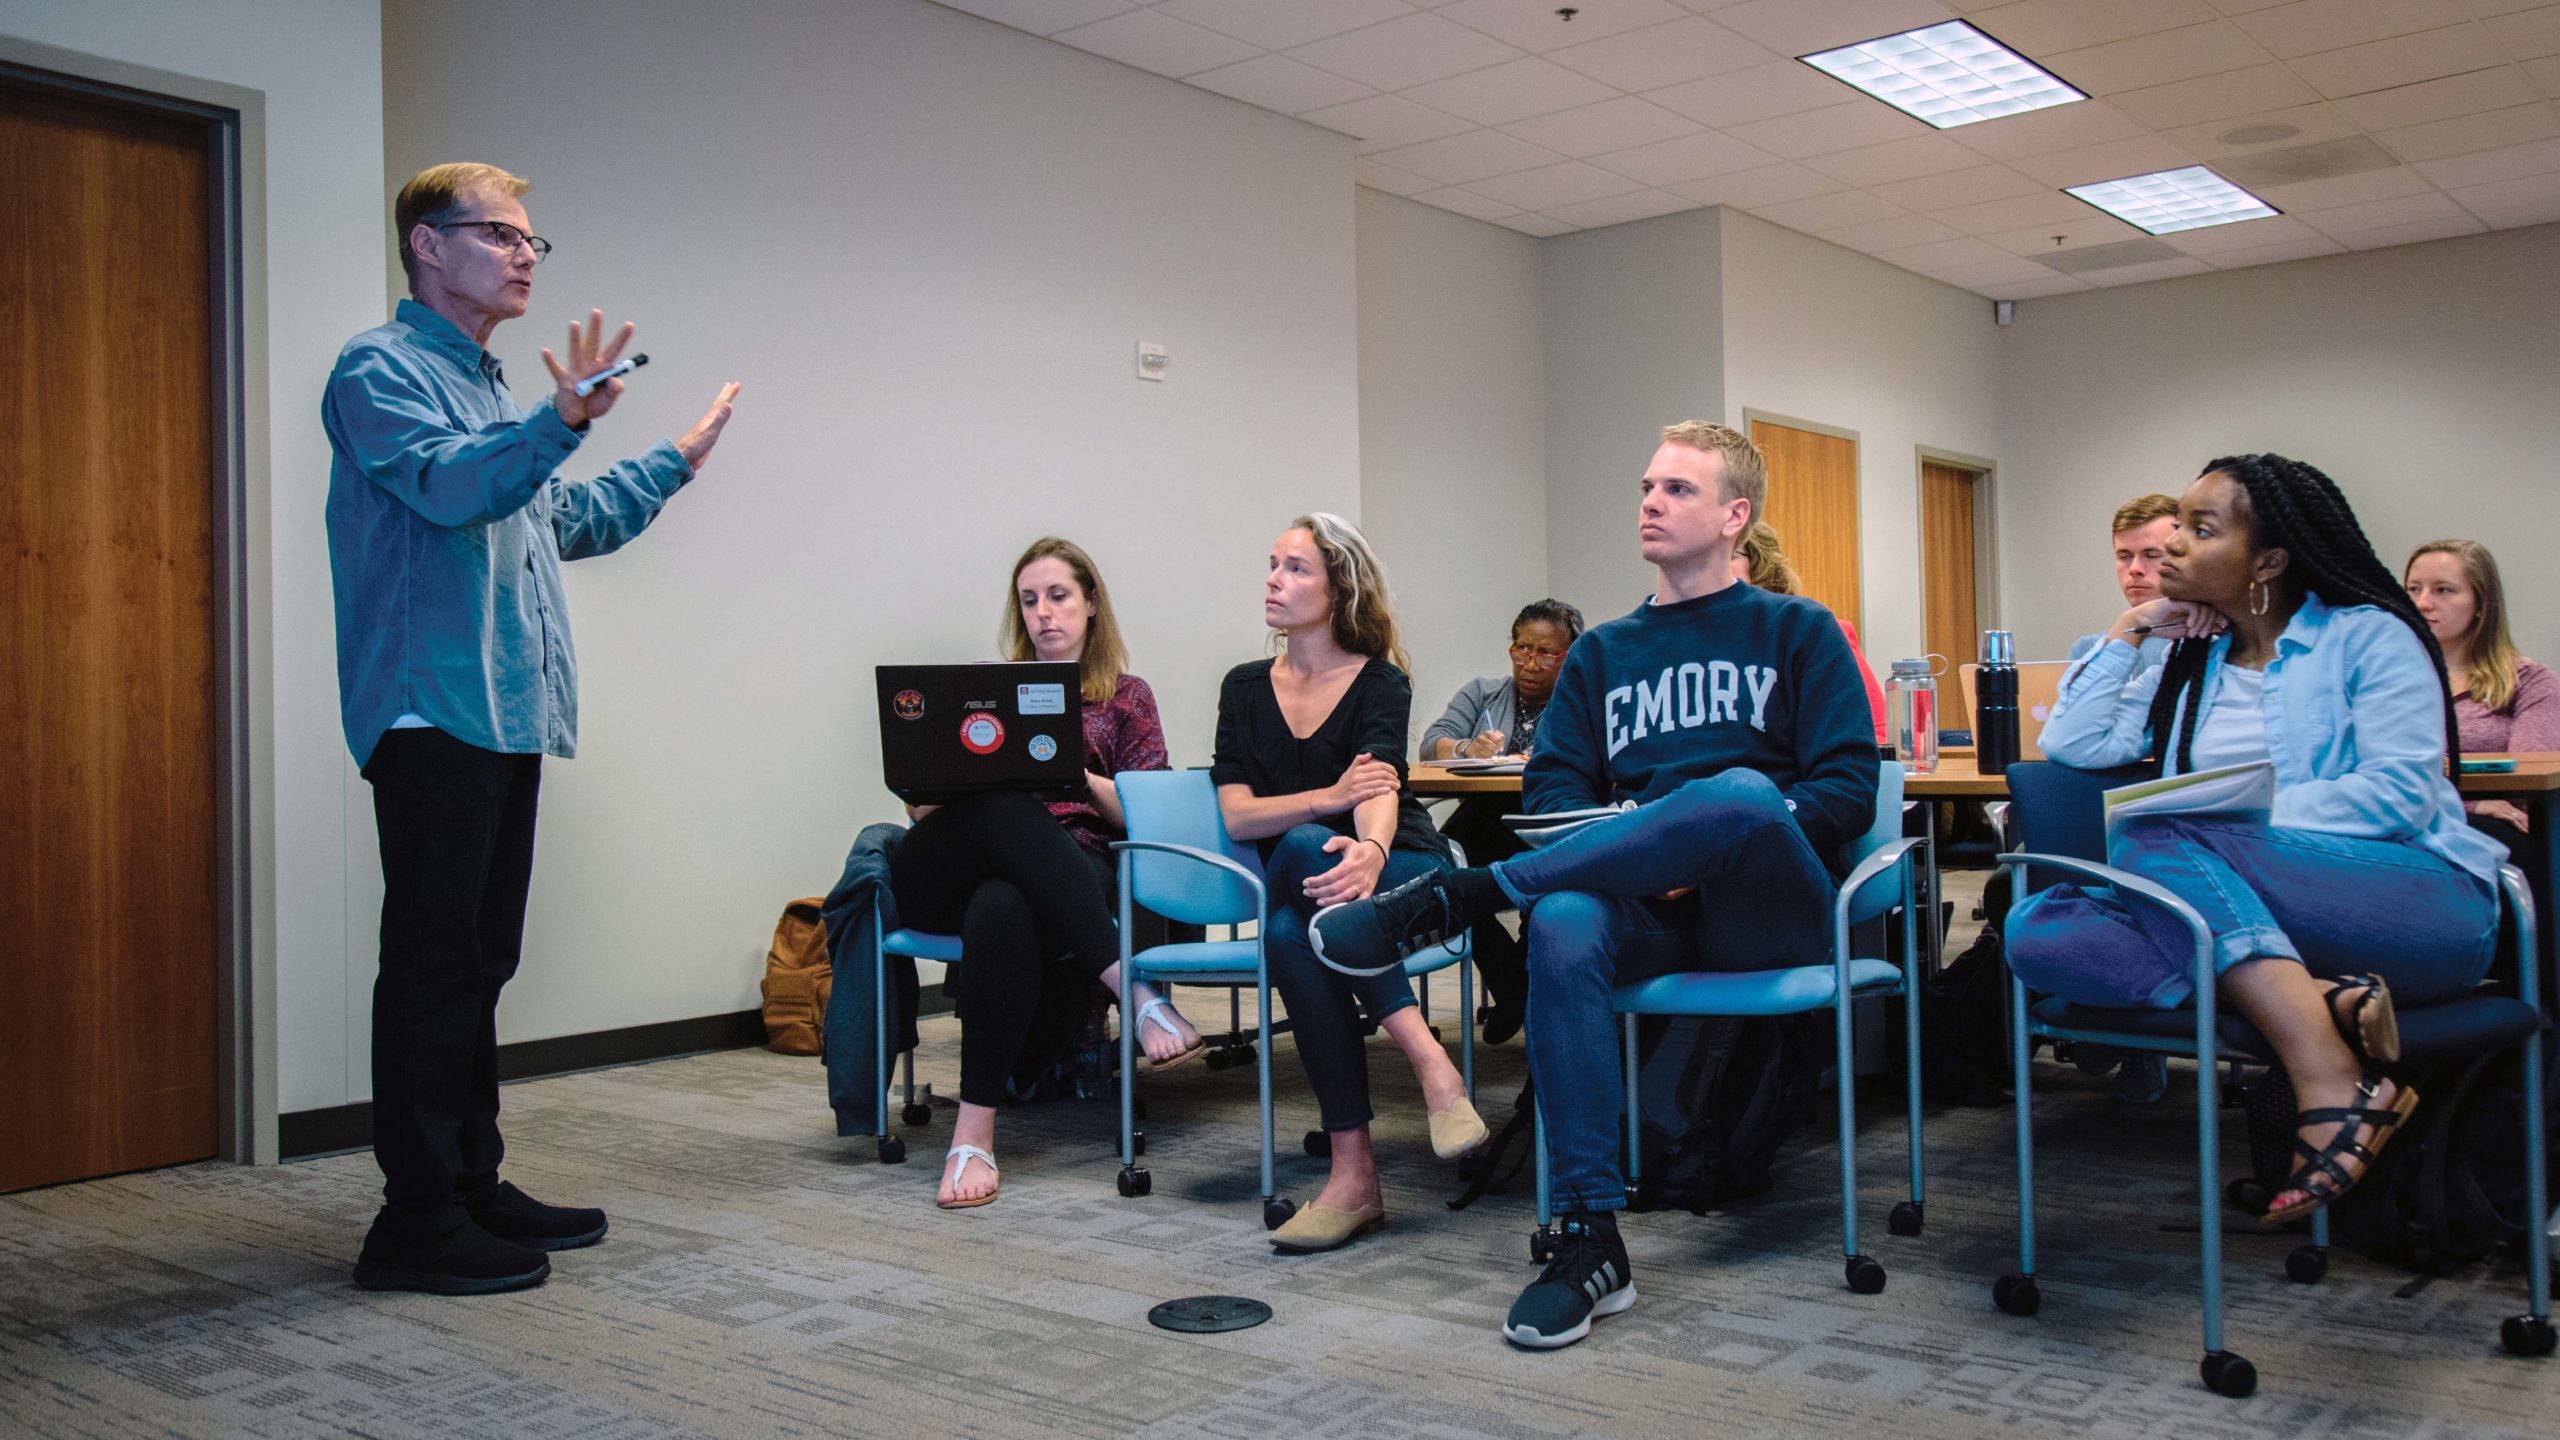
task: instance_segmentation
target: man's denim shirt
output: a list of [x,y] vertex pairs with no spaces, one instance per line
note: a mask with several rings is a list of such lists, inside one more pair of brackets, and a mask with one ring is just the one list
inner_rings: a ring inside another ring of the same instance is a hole
[[511,400],[498,361],[441,316],[412,300],[402,300],[392,322],[355,336],[343,349],[327,384],[321,411],[334,455],[325,517],[334,578],[342,716],[347,740],[360,768],[392,722],[409,713],[471,745],[502,753],[575,754],[576,668],[561,582],[560,562],[610,553],[643,531],[693,471],[667,440],[590,482],[561,481],[553,473],[581,442],[546,399],[528,416]]
[[[2469,826],[2447,767],[2445,686],[2412,629],[2393,613],[2369,605],[2330,609],[2317,595],[2308,595],[2279,638],[2263,682],[2266,737],[2278,787],[2270,822],[2276,826],[2415,843],[2495,886],[2504,847]],[[2048,758],[2083,769],[2128,764],[2153,753],[2147,715],[2166,667],[2155,664],[2126,683],[2138,656],[2133,644],[2117,641],[2103,645],[2066,677],[2059,702],[2039,741]],[[2231,637],[2227,632],[2212,640],[2196,722],[2200,726],[2215,702]],[[2175,773],[2178,721],[2160,742],[2164,773]]]

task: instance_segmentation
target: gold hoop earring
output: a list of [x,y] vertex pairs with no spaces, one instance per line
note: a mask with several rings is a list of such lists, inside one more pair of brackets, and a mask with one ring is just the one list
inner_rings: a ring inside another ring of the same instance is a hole
[[2262,581],[2254,583],[2251,593],[2251,615],[2262,616],[2266,614],[2271,604],[2271,586],[2266,582]]

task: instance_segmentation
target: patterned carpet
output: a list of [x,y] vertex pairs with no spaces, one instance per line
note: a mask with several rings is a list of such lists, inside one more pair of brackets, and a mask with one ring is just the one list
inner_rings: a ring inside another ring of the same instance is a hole
[[[2207,1394],[2196,1380],[2190,1109],[2130,1109],[2078,1074],[2048,1066],[2039,1082],[2045,1311],[2030,1321],[1993,1311],[1986,1283],[2012,1262],[2007,1110],[1963,1110],[1935,1117],[1928,1234],[1883,1235],[1901,1138],[1887,1093],[1865,1104],[1868,1249],[1892,1270],[1884,1294],[1859,1298],[1841,1285],[1828,1131],[1811,1130],[1790,1147],[1778,1191],[1724,1215],[1634,1217],[1628,1230],[1643,1301],[1574,1350],[1540,1356],[1508,1350],[1495,1324],[1529,1277],[1530,1200],[1514,1194],[1451,1213],[1452,1172],[1429,1155],[1410,1075],[1383,1043],[1372,1050],[1392,1221],[1386,1235],[1326,1257],[1275,1257],[1256,1214],[1250,1074],[1192,1067],[1149,1086],[1155,1195],[1129,1202],[1114,1193],[1113,1106],[1065,1101],[1007,1114],[1000,1126],[1004,1197],[986,1210],[946,1215],[930,1203],[950,1112],[940,1108],[905,1167],[874,1164],[871,1143],[833,1138],[816,1062],[745,1050],[525,1083],[507,1091],[512,1177],[540,1196],[609,1205],[615,1228],[602,1246],[561,1256],[550,1283],[525,1294],[465,1301],[358,1293],[346,1276],[378,1183],[362,1153],[261,1169],[204,1164],[0,1198],[0,1422],[11,1435],[671,1437],[914,1434],[1001,1436],[1888,1435],[2549,1436],[2560,1368],[2504,1357],[2495,1325],[2522,1305],[2513,1268],[2427,1283],[2344,1254],[2318,1288],[2282,1278],[2287,1237],[2234,1234],[2228,1246],[2232,1344],[2259,1365],[2261,1394],[2238,1403]],[[1186,1337],[1149,1328],[1145,1312],[1163,1298],[1221,1291],[1268,1300],[1274,1322],[1225,1336]],[[1319,1170],[1294,1144],[1313,1109],[1287,1041],[1279,1045],[1283,1193],[1312,1194]],[[1517,1043],[1481,1056],[1488,1118],[1499,1125],[1523,1064]],[[921,1073],[950,1092],[958,1038],[949,1018],[929,1022]]]

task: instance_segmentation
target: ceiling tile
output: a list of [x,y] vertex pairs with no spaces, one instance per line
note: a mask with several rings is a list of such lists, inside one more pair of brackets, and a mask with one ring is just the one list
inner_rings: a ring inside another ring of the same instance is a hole
[[1889,218],[1905,213],[1886,202],[1855,191],[1845,191],[1835,194],[1746,207],[1763,218],[1792,229],[1813,233]]
[[2522,69],[2547,95],[2560,99],[2560,56],[2552,56],[2524,62]]
[[2187,253],[2210,257],[2226,252],[2323,239],[2319,232],[2297,218],[2280,215],[2174,233],[2157,238]]
[[1136,0],[938,0],[945,5],[1012,27],[1045,36],[1136,8]]
[[2492,226],[2507,228],[2560,221],[2560,174],[2546,174],[2504,180],[2450,191],[2452,198]]
[[2464,7],[2471,15],[2487,18],[2551,6],[2555,0],[2463,0]]
[[1645,93],[1647,100],[1708,125],[1722,127],[1846,103],[1858,94],[1837,80],[1798,61],[1791,59],[1742,69]]
[[1995,159],[2011,159],[2146,135],[2147,129],[2104,101],[2078,102],[1961,127],[1948,133],[1966,146]]
[[1651,90],[1772,61],[1782,58],[1701,17],[1690,17],[1551,52],[1551,59],[1627,92]]
[[1906,252],[1883,254],[1878,257],[1966,289],[1997,282],[2039,281],[2057,276],[2050,268],[1990,247],[1997,259],[1974,264],[1939,266],[1925,266],[1908,263],[1900,257]]
[[1506,133],[1572,157],[1584,157],[1697,133],[1699,125],[1628,95],[1615,99],[1517,122],[1503,127]]
[[1879,220],[1822,232],[1821,238],[1845,247],[1869,253],[1940,241],[1966,241],[1967,237],[1936,221],[1917,215],[1898,215]]
[[1977,165],[1970,168],[1917,179],[1867,186],[1868,192],[1908,209],[1927,212],[2026,195],[2048,193],[2050,188],[2004,165]]
[[1983,269],[1995,266],[2006,268],[2029,263],[1979,239],[1960,236],[1916,245],[1877,252],[1878,257],[1905,268],[1932,274],[1947,270]]
[[2540,141],[2420,163],[2412,167],[2435,184],[2448,190],[2526,176],[2560,173],[2560,139]]
[[1149,10],[1136,10],[1064,31],[1050,37],[1068,45],[1162,75],[1177,78],[1248,59],[1259,52],[1248,44]]
[[2229,21],[2216,21],[2041,57],[2043,63],[2073,86],[2095,95],[2155,87],[2210,74],[2265,64],[2271,59],[2264,50]]
[[1985,235],[1981,237],[2009,252],[2031,258],[2047,257],[2066,250],[2147,237],[2144,232],[2076,200],[2079,217]]
[[1381,90],[1399,90],[1518,58],[1519,51],[1493,38],[1432,14],[1418,13],[1292,48],[1291,57]]
[[1611,99],[1615,93],[1609,87],[1537,57],[1525,57],[1410,89],[1405,95],[1413,101],[1485,125],[1497,125]]
[[1771,165],[1776,157],[1718,132],[1704,132],[1652,144],[1586,157],[1596,164],[1649,185],[1664,186]]
[[1995,281],[1965,285],[1966,289],[1995,300],[2025,300],[2096,288],[2076,278],[2048,271],[2049,279],[2021,281]]
[[2487,20],[2487,28],[2511,56],[2522,60],[2560,54],[2560,5],[2538,8]]
[[2191,257],[2182,257],[2178,259],[2115,267],[2086,273],[2086,278],[2101,288],[2112,288],[2211,272],[2214,267],[2202,260]]
[[1293,0],[1287,5],[1272,4],[1267,0],[1149,0],[1157,11],[1275,52],[1412,13],[1413,7],[1400,0]]
[[2200,0],[2027,0],[1980,10],[1968,17],[1979,27],[2014,49],[2036,58],[2213,20],[2214,12]]
[[2454,216],[2396,226],[2379,227],[2340,237],[2340,241],[2352,250],[2371,250],[2480,233],[2488,227],[2465,212]]
[[2499,65],[2506,58],[2476,25],[2466,24],[2303,56],[2290,62],[2296,73],[2330,98],[2366,93]]
[[1278,55],[1263,55],[1254,59],[1191,76],[1186,82],[1285,115],[1354,101],[1370,93],[1362,85]]
[[2535,102],[2543,98],[2515,67],[2498,67],[2350,97],[2335,103],[2362,127],[2376,131],[2436,121]]
[[1696,202],[1662,191],[1648,189],[1576,204],[1555,207],[1547,213],[1583,228],[1600,228],[1698,208]]
[[1849,185],[1864,187],[1978,167],[1982,158],[1978,153],[1940,135],[1931,134],[1812,157],[1804,163]]
[[2031,177],[2060,188],[2187,167],[2197,162],[2172,143],[2152,136],[2020,159],[2014,166]]
[[2292,0],[2208,0],[2216,9],[2227,15],[2240,15],[2292,2]]
[[1368,153],[1452,136],[1470,129],[1468,122],[1394,96],[1380,96],[1303,113],[1299,118],[1352,136],[1360,142],[1354,153]]
[[1469,188],[1481,195],[1525,209],[1546,211],[1556,207],[1622,194],[1641,187],[1624,177],[1577,160],[1522,171],[1491,176],[1473,182]]
[[2405,160],[2419,161],[2500,148],[2560,136],[2560,113],[2550,101],[2531,104],[2415,126],[2377,132],[2376,138]]
[[1412,196],[1415,200],[1473,218],[1491,221],[1521,213],[1521,207],[1487,198],[1463,187],[1452,186],[1423,191]]
[[2254,11],[2235,22],[2279,58],[2289,58],[2463,23],[2468,17],[2458,0],[2299,0]]
[[2268,188],[2258,193],[2263,200],[2288,214],[2322,210],[2425,193],[2432,188],[2423,177],[2406,167],[2393,167]]
[[2040,189],[2038,193],[1997,201],[1979,203],[1930,212],[1932,216],[1970,235],[1986,236],[2023,228],[2081,220],[2093,214],[2089,205],[2056,190]]
[[2283,65],[2269,64],[2237,69],[2114,95],[2110,101],[2132,118],[2158,129],[2188,126],[2316,101],[2319,95]]
[[2345,247],[2334,240],[2315,234],[2306,239],[2260,248],[2216,253],[2206,258],[2219,269],[2233,269],[2262,264],[2280,263],[2326,255],[2345,253]]
[[1496,223],[1523,233],[1542,238],[1571,232],[1579,228],[1571,224],[1538,214],[1525,214],[1506,218]]
[[[2274,149],[2317,144],[2358,135],[2361,131],[2338,110],[2335,102],[2320,101],[2273,111],[2222,118],[2202,124],[2164,129],[2163,136],[2198,158],[2210,162],[2223,157],[2251,155]],[[2289,134],[2272,133],[2278,128],[2290,130]],[[2237,142],[2223,138],[2235,135],[2241,137]]]
[[1355,160],[1355,180],[1357,184],[1396,195],[1411,196],[1435,188],[1436,182],[1424,177],[1383,165],[1366,158]]
[[1377,152],[1375,158],[1381,163],[1448,184],[1464,184],[1492,176],[1559,162],[1564,157],[1494,131],[1476,130],[1416,145]]
[[2464,214],[2452,199],[2441,193],[2433,192],[2309,212],[2297,217],[2332,238],[2344,239],[2359,231],[2447,219]]
[[[1490,35],[1529,53],[1541,53],[1684,17],[1687,12],[1669,0],[1575,0],[1576,14],[1570,22],[1560,20],[1554,12],[1559,6],[1522,0],[1458,0],[1434,5],[1437,14]],[[1272,0],[1251,0],[1268,6]]]
[[1668,186],[1677,193],[1707,205],[1723,204],[1750,207],[1840,192],[1843,187],[1828,177],[1793,163],[1783,163]]
[[1833,0],[1816,6],[1799,0],[1747,0],[1716,9],[1714,20],[1781,55],[1796,56],[1927,27],[1955,18],[1956,11],[1937,0]]
[[1726,133],[1775,154],[1794,159],[1934,133],[1930,127],[1873,100],[1861,99],[1828,108],[1725,127]]

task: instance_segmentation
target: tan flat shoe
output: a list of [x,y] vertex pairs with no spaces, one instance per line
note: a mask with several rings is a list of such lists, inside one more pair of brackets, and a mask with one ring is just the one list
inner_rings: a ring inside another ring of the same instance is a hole
[[1429,1115],[1429,1131],[1434,1152],[1441,1159],[1456,1159],[1480,1147],[1489,1137],[1490,1131],[1468,1099],[1463,1096],[1450,1106]]
[[1340,1209],[1311,1203],[1300,1208],[1294,1216],[1271,1234],[1275,1248],[1294,1253],[1311,1253],[1338,1249],[1359,1238],[1381,1231],[1386,1223],[1381,1205],[1366,1205],[1353,1209]]

